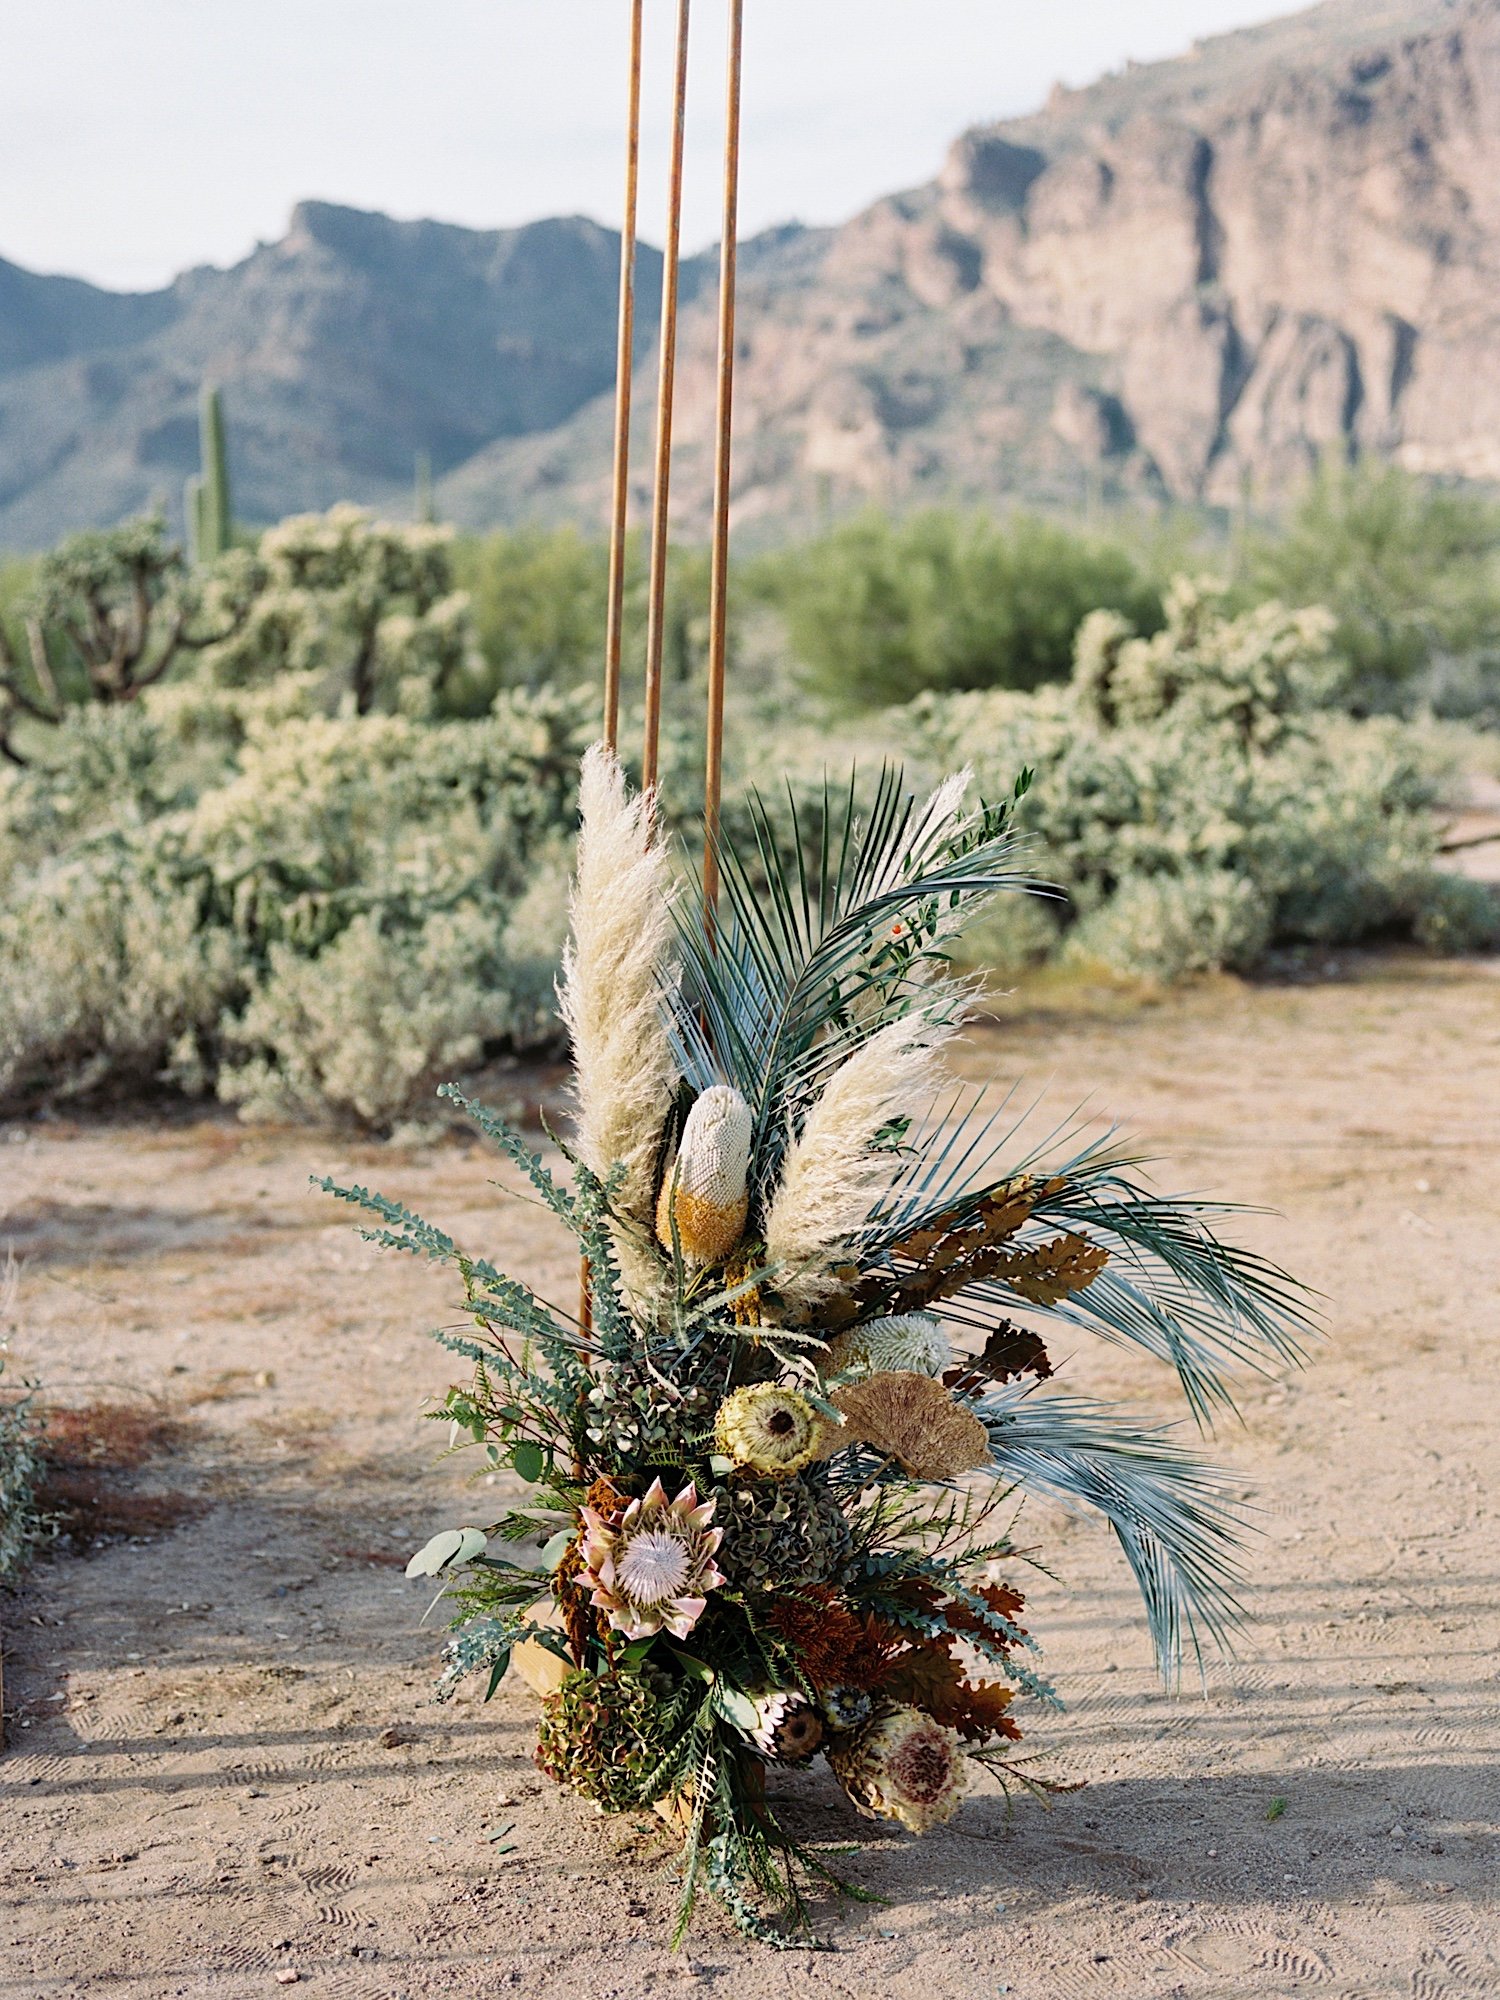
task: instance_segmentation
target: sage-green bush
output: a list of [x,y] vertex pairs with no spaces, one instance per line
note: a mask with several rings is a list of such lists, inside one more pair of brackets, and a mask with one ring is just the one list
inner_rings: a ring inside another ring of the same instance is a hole
[[900,735],[935,769],[970,760],[986,792],[1002,792],[1022,765],[1037,773],[1017,817],[1032,837],[1035,870],[1067,892],[1054,926],[997,912],[979,945],[1008,968],[1059,952],[1163,980],[1214,968],[1250,970],[1276,945],[1349,943],[1396,934],[1462,950],[1500,942],[1500,912],[1486,890],[1438,871],[1435,815],[1445,771],[1434,737],[1388,717],[1359,721],[1329,707],[1343,675],[1328,615],[1267,604],[1233,616],[1219,587],[1180,578],[1167,593],[1165,629],[1150,638],[1133,634],[1114,614],[1098,613],[1080,629],[1073,681],[1064,689],[924,698],[898,714]]
[[565,924],[565,844],[571,831],[575,764],[588,728],[576,698],[506,694],[482,719],[438,723],[405,714],[325,712],[320,675],[288,673],[265,688],[229,689],[203,678],[154,691],[126,710],[80,710],[56,731],[51,765],[0,775],[0,1105],[162,1086],[216,1093],[258,1115],[335,1115],[385,1129],[429,1108],[434,1083],[492,1051],[538,1047],[555,1035],[549,988]]

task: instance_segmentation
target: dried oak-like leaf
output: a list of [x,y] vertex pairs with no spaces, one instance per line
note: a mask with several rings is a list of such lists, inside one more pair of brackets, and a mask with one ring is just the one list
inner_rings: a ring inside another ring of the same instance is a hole
[[1051,1306],[1062,1302],[1091,1284],[1109,1262],[1108,1250],[1071,1231],[1051,1241],[1012,1254],[1004,1268],[994,1272],[1006,1285],[1033,1304]]

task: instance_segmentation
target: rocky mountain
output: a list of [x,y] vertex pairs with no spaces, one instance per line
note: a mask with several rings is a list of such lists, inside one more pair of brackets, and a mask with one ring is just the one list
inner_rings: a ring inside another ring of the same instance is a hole
[[[230,270],[191,270],[160,293],[129,297],[0,264],[0,546],[39,546],[71,527],[113,519],[162,501],[175,516],[185,476],[198,467],[197,397],[205,379],[225,387],[237,510],[259,521],[348,498],[407,505],[419,450],[442,472],[501,437],[550,432],[613,383],[619,236],[583,219],[552,220],[502,233],[407,221],[309,201],[295,211],[287,234]],[[653,297],[661,260],[642,251],[643,300]],[[643,349],[654,329],[649,306],[642,316]]]
[[[932,184],[888,198],[834,231],[773,231],[744,253],[736,493],[739,521],[766,534],[859,502],[1020,498],[1051,505],[1130,495],[1222,504],[1283,491],[1324,451],[1377,451],[1426,473],[1500,479],[1500,0],[1326,0],[1322,6],[1054,96],[1039,114],[966,133]],[[205,376],[224,383],[241,509],[259,518],[345,496],[399,505],[419,449],[433,454],[443,507],[464,522],[604,515],[618,246],[610,232],[574,219],[493,235],[306,204],[285,237],[229,271],[193,271],[159,294],[130,299],[0,265],[0,543],[22,546],[176,493],[196,459],[194,397]],[[690,267],[680,373],[678,520],[691,532],[707,511],[712,402],[711,263]],[[656,256],[643,252],[639,492],[644,499]]]

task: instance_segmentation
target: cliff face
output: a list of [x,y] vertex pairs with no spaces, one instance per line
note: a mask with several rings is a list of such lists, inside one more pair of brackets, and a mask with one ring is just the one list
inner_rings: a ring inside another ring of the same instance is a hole
[[[744,247],[735,501],[741,523],[791,527],[860,501],[1021,499],[1063,505],[1116,494],[1226,503],[1285,490],[1325,451],[1374,450],[1424,472],[1500,481],[1500,0],[1326,0],[1323,6],[1052,98],[1042,113],[963,136],[934,184],[884,200],[836,231],[776,231]],[[0,543],[26,544],[175,495],[196,459],[195,396],[205,375],[225,384],[240,505],[259,518],[344,497],[399,504],[418,449],[433,454],[445,509],[473,524],[531,516],[601,521],[606,508],[617,239],[590,223],[564,220],[492,235],[306,204],[286,237],[230,272],[196,271],[151,298],[125,299],[0,265]],[[707,518],[713,389],[712,259],[689,266],[680,369],[678,521],[691,532]],[[644,499],[658,257],[643,250],[637,492]]]
[[[1375,450],[1419,471],[1500,480],[1500,0],[1396,9],[1329,7],[1081,93],[1057,93],[1045,114],[965,135],[934,186],[881,203],[827,240],[817,269],[795,284],[770,273],[745,298],[740,492],[741,517],[811,507],[816,492],[877,497],[1025,495],[1061,499],[1109,490],[1222,502],[1284,490],[1326,450]],[[688,433],[700,446],[682,494],[692,512],[704,506],[706,328],[695,329]],[[1295,25],[1290,61],[1277,37]]]

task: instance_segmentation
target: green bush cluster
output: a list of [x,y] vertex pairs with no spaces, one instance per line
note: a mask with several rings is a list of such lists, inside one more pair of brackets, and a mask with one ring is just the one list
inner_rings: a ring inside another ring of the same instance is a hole
[[933,510],[900,519],[868,512],[796,552],[766,558],[753,573],[754,587],[783,617],[793,655],[810,690],[844,708],[871,708],[904,702],[924,693],[999,687],[1026,689],[1067,677],[1077,627],[1096,608],[1114,609],[1147,629],[1161,620],[1158,593],[1125,550],[1024,514],[1005,521]]
[[1326,606],[1334,618],[1334,648],[1346,665],[1345,701],[1358,712],[1408,712],[1429,705],[1439,712],[1500,726],[1500,504],[1470,489],[1440,486],[1371,460],[1352,466],[1330,460],[1297,499],[1284,523],[1250,537],[1237,594],[1242,604],[1268,599]]
[[1033,838],[1036,870],[1066,893],[1049,914],[1002,905],[980,936],[980,949],[1007,968],[1064,952],[1123,971],[1163,979],[1215,968],[1250,970],[1276,945],[1349,943],[1382,935],[1402,935],[1460,950],[1497,942],[1500,917],[1484,886],[1438,871],[1435,818],[1445,767],[1430,737],[1392,718],[1355,719],[1327,707],[1343,676],[1329,615],[1266,604],[1235,615],[1219,587],[1180,578],[1167,593],[1165,628],[1153,637],[1134,634],[1112,613],[1096,613],[1081,627],[1072,682],[1028,696],[1006,692],[922,698],[898,718],[902,735],[933,768],[972,761],[984,791],[998,794],[1022,765],[1037,774],[1018,816]]

